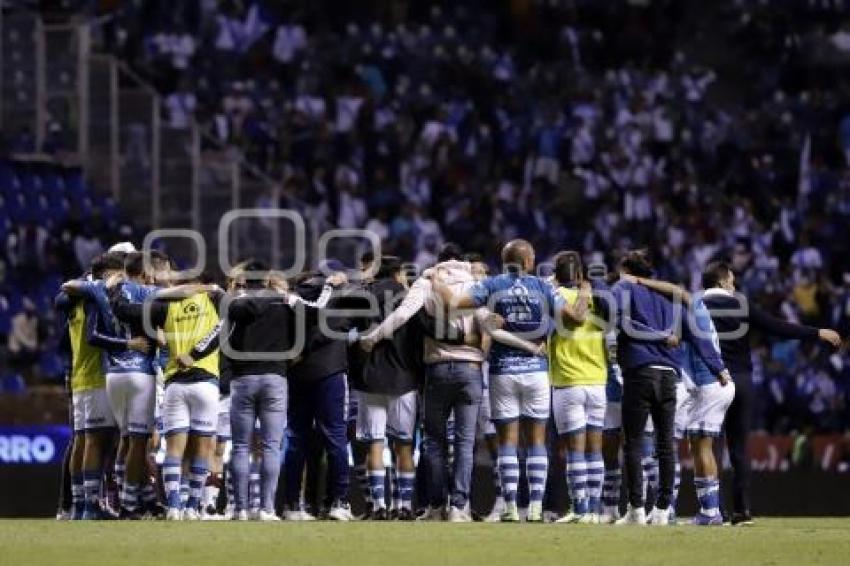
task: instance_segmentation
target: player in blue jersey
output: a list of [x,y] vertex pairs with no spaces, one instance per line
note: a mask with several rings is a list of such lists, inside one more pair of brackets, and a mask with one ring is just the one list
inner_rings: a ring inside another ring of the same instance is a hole
[[98,344],[104,349],[104,368],[106,379],[106,390],[110,406],[122,437],[115,461],[115,476],[119,488],[122,518],[139,518],[141,489],[146,469],[146,446],[154,424],[155,382],[153,363],[154,357],[153,348],[140,329],[132,329],[127,325],[118,322],[110,309],[105,280],[124,275],[125,266],[131,279],[123,285],[120,292],[130,301],[140,303],[155,292],[155,288],[147,285],[143,267],[144,261],[141,253],[135,252],[104,273],[104,278],[90,281],[72,281],[63,285],[63,290],[71,295],[81,295],[96,306]]
[[[550,412],[550,392],[547,359],[543,351],[538,355],[494,341],[489,354],[490,378],[489,384],[492,415],[499,435],[499,464],[505,509],[501,520],[508,522],[520,521],[516,498],[520,473],[517,448],[521,421],[528,446],[526,464],[529,492],[528,521],[542,522],[542,503],[548,469],[548,457],[546,447],[546,426]],[[503,318],[505,330],[541,345],[554,328],[552,315],[563,316],[564,302],[549,282],[530,274],[534,270],[535,256],[531,244],[523,240],[512,240],[502,249],[502,259],[505,273],[487,278],[475,284],[467,295],[456,296],[436,278],[434,287],[448,307],[457,308],[479,308],[485,306]]]

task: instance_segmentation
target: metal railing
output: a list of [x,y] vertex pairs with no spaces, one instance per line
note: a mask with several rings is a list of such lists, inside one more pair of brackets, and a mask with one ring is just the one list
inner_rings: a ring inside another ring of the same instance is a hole
[[[0,85],[0,125],[31,130],[37,152],[45,148],[45,142],[61,127],[63,147],[80,161],[92,186],[109,193],[136,224],[154,229],[193,229],[206,241],[206,259],[217,265],[219,222],[224,214],[239,207],[269,209],[284,198],[281,184],[247,162],[239,152],[216,141],[191,117],[185,127],[176,127],[163,113],[163,97],[130,67],[109,54],[94,52],[91,37],[95,21],[46,26],[32,13],[8,15],[0,23],[2,74]],[[256,217],[236,220],[226,242],[231,263],[246,255],[262,259],[277,267],[285,267],[297,253],[293,246],[297,239],[294,228],[285,221]],[[193,243],[185,240],[168,242],[169,251],[191,263],[197,256]],[[303,206],[286,194],[287,205],[297,208]],[[314,234],[306,235],[305,242],[315,242]]]

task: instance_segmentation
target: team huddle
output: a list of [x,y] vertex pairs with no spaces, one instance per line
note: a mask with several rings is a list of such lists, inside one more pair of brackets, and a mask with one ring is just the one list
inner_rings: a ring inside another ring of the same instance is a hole
[[[502,273],[490,276],[481,257],[447,243],[435,264],[411,281],[399,258],[362,256],[360,270],[347,270],[335,260],[288,281],[260,261],[246,260],[229,272],[224,288],[206,281],[184,281],[161,251],[140,252],[124,242],[94,260],[88,274],[64,284],[55,301],[66,318],[74,440],[65,461],[71,496],[60,512],[72,519],[279,520],[278,500],[286,520],[471,520],[475,442],[482,437],[491,456],[495,500],[484,521],[675,525],[679,483],[678,440],[688,438],[699,507],[693,525],[723,525],[715,446],[737,404],[735,348],[747,337],[732,336],[728,352],[723,340],[731,310],[715,316],[734,297],[734,275],[724,263],[709,263],[703,278],[704,292],[691,294],[673,284],[653,279],[651,262],[644,252],[628,252],[614,275],[590,277],[578,252],[565,251],[555,255],[550,276],[535,275],[535,252],[528,242],[514,239],[502,249]],[[750,522],[746,481],[748,470],[731,438],[729,451],[736,472],[736,522]],[[565,478],[570,502],[568,512],[558,518],[544,512],[546,497],[558,476]],[[309,478],[316,476],[316,454],[323,463],[324,500],[317,505],[306,505]],[[794,332],[838,345],[835,332],[801,327]],[[351,475],[366,505],[356,518],[349,503]],[[276,492],[283,471],[284,494]]]

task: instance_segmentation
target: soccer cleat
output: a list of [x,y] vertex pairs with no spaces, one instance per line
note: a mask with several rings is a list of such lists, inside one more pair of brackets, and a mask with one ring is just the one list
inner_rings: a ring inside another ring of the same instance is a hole
[[143,515],[137,511],[131,511],[123,507],[119,508],[119,520],[139,520],[143,519]]
[[393,508],[389,510],[388,515],[388,520],[393,521],[398,520],[399,516],[399,510],[397,509]]
[[603,512],[599,517],[600,524],[614,524],[620,517],[620,515],[618,507],[612,506],[605,506]]
[[196,509],[192,508],[185,508],[182,513],[182,521],[198,521],[201,519],[200,514]]
[[216,508],[212,505],[208,505],[202,509],[201,514],[201,520],[208,521],[216,521],[221,520],[224,518],[218,514]]
[[68,510],[58,509],[56,516],[56,521],[67,521],[72,519],[72,512]]
[[526,518],[526,522],[530,522],[543,523],[543,513],[542,502],[532,502],[529,506]]
[[341,501],[335,501],[327,515],[327,518],[331,520],[345,522],[354,520],[350,506],[347,502]]
[[248,521],[249,519],[248,510],[234,511],[231,520],[236,521]]
[[471,516],[463,509],[451,505],[448,515],[448,521],[455,523],[471,522],[472,520]]
[[670,511],[669,507],[666,509],[661,509],[654,507],[647,520],[647,524],[654,526],[665,527],[670,525]]
[[718,513],[713,516],[709,516],[699,512],[693,517],[691,524],[698,526],[723,526],[723,520],[722,516]]
[[280,517],[278,517],[274,511],[269,511],[264,509],[260,509],[252,519],[256,521],[267,522],[281,521]]
[[180,509],[173,507],[169,507],[166,512],[165,520],[170,521],[178,521],[182,520],[182,514]]
[[626,514],[615,522],[616,525],[646,525],[647,523],[646,513],[643,507],[633,507],[629,504]]
[[516,503],[506,503],[504,511],[500,514],[500,522],[520,522],[519,512]]
[[389,521],[389,514],[388,510],[384,507],[379,507],[375,509],[372,515],[372,521]]
[[600,522],[599,515],[595,513],[587,513],[582,515],[577,522],[579,524],[599,524]]
[[754,524],[753,518],[749,512],[745,511],[740,513],[734,513],[731,519],[731,524],[734,526],[750,526]]
[[428,507],[425,511],[416,518],[417,521],[424,521],[428,522],[441,521],[445,520],[444,512],[442,507]]
[[152,501],[144,504],[144,518],[150,520],[161,520],[165,518],[166,514],[167,508],[157,501]]

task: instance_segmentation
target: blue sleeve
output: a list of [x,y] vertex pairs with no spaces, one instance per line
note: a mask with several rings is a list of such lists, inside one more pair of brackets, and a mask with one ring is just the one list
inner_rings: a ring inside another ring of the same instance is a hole
[[72,304],[73,304],[71,299],[64,291],[60,291],[54,299],[54,305],[57,310],[67,315],[68,311],[69,311]]
[[[720,356],[720,352],[711,339],[707,337],[712,331],[710,315],[705,309],[696,308],[689,311],[688,315],[689,319],[687,324],[683,324],[683,334],[685,338],[693,347],[697,354],[715,376],[726,368]],[[698,335],[693,332],[692,323],[699,330]]]
[[105,333],[100,330],[100,316],[94,305],[88,302],[85,306],[86,326],[86,340],[89,345],[109,351],[123,351],[127,349],[128,341],[123,338],[119,338]]
[[476,283],[470,288],[470,293],[472,300],[476,307],[480,307],[486,305],[493,290],[493,279],[489,277]]

